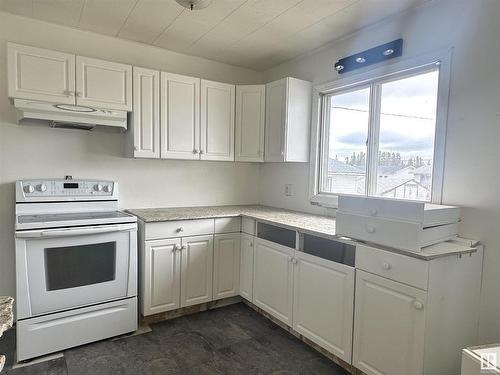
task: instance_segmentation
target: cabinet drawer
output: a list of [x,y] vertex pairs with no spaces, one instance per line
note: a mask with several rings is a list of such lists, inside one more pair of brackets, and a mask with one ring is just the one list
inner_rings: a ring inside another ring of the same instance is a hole
[[343,212],[337,212],[336,219],[336,226],[337,234],[355,239],[374,243],[400,249],[416,252],[420,252],[423,247],[431,245],[451,239],[457,235],[458,231],[458,223],[450,224],[427,228],[423,228],[421,224],[416,223],[356,215],[347,214]]
[[246,217],[242,217],[241,227],[241,231],[244,233],[246,233],[251,235],[255,235],[255,220],[251,218]]
[[338,212],[349,214],[384,218],[397,220],[408,221],[421,224],[424,227],[454,223],[458,222],[460,218],[460,207],[438,205],[420,202],[397,200],[378,197],[340,196],[338,204]]
[[240,232],[241,230],[241,218],[239,217],[231,217],[229,218],[216,218],[215,221],[215,233],[229,233]]
[[145,240],[178,237],[182,237],[209,234],[214,234],[214,219],[202,219],[200,220],[184,220],[163,222],[151,223],[145,223]]
[[364,245],[358,245],[356,249],[356,268],[396,281],[422,289],[427,291],[428,277],[428,262],[426,261],[399,254],[394,253],[387,251]]

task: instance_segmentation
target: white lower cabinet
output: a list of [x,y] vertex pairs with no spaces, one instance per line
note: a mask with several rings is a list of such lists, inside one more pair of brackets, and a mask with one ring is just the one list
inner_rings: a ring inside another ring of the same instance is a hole
[[286,324],[292,326],[293,273],[293,264],[292,262],[295,249],[276,244],[256,237],[255,242],[254,265],[254,278],[253,303]]
[[178,250],[181,244],[180,238],[154,241],[148,241],[145,243],[142,262],[143,280],[142,296],[143,300],[142,305],[143,315],[149,315],[176,309],[180,307],[180,254]]
[[426,308],[427,292],[419,289],[359,270],[357,270],[356,280],[353,358],[353,365],[368,375],[394,375],[398,374],[413,375],[422,375],[424,362],[424,333],[426,317]]
[[213,284],[213,299],[215,300],[235,296],[239,294],[240,275],[240,243],[241,239],[240,233],[231,233],[229,234],[216,234],[214,237],[214,251]]
[[354,268],[298,251],[295,251],[295,257],[293,291],[293,329],[322,347],[347,362],[351,363],[354,292]]
[[181,307],[189,306],[207,302],[212,300],[213,253],[213,235],[204,236],[188,237],[182,239],[181,284]]
[[247,300],[251,302],[253,299],[253,284],[254,254],[254,236],[249,235],[243,232],[241,235],[240,272],[240,295]]

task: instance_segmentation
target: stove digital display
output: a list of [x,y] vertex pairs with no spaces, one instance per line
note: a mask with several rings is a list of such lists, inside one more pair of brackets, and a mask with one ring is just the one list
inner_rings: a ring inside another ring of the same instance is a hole
[[63,186],[65,189],[77,189],[79,188],[79,184],[77,183],[64,183]]

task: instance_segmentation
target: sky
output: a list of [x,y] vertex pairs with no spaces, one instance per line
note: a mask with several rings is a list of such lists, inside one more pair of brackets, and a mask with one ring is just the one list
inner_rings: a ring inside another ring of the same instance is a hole
[[[379,144],[379,151],[399,152],[404,159],[413,156],[420,156],[426,158],[432,158],[434,145],[436,107],[437,102],[438,70],[423,74],[382,84],[381,112]],[[368,131],[369,87],[340,95],[333,96],[331,103],[331,117],[329,153],[331,158],[337,157],[341,160],[355,152],[366,151],[366,143]]]

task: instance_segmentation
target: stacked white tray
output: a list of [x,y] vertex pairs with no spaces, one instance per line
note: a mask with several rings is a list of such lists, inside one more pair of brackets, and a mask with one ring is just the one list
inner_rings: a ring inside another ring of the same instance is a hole
[[421,202],[394,200],[384,198],[351,196],[340,196],[336,218],[336,234],[363,241],[409,251],[421,252],[422,248],[454,238],[458,233],[458,223],[460,219],[460,207],[439,205]]

